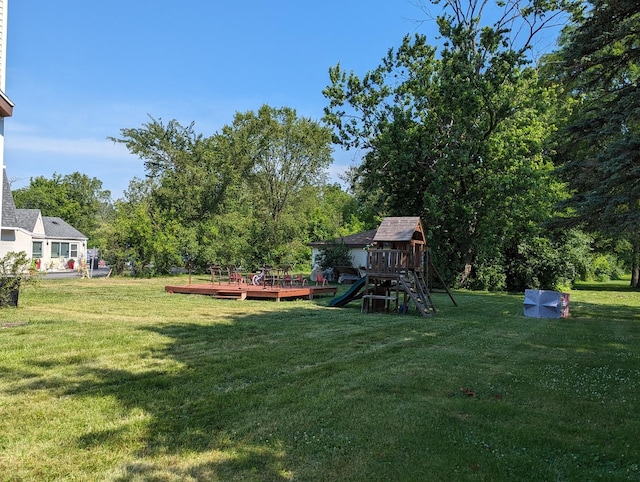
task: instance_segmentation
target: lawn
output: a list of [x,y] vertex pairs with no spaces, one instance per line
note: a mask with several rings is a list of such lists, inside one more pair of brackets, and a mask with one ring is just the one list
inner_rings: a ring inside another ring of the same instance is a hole
[[0,310],[0,481],[62,480],[139,481],[254,481],[595,480],[639,480],[640,471],[640,292],[629,291],[623,284],[583,285],[571,292],[570,319],[533,319],[522,316],[523,295],[455,292],[457,307],[443,294],[435,294],[436,316],[361,314],[358,302],[341,309],[327,307],[328,298],[292,302],[216,300],[205,296],[166,294],[162,286],[177,279],[121,279],[47,280],[20,293],[19,307]]

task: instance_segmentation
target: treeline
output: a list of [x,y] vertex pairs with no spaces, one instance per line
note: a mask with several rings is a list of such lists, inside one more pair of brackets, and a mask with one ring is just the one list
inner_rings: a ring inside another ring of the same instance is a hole
[[[518,290],[528,287],[558,285],[594,271],[586,253],[584,231],[608,250],[607,264],[616,265],[616,255],[621,255],[632,274],[632,286],[639,286],[640,226],[640,90],[637,83],[640,72],[640,4],[635,0],[545,0],[496,2],[491,10],[486,0],[429,1],[444,8],[436,20],[439,30],[438,47],[430,45],[425,35],[406,36],[399,48],[389,50],[380,65],[360,77],[338,65],[330,69],[330,85],[323,91],[329,102],[324,120],[333,127],[340,145],[365,149],[364,161],[351,172],[351,186],[358,199],[375,211],[397,216],[408,212],[422,215],[440,268],[459,287]],[[535,63],[531,55],[541,33],[564,22],[559,49]],[[497,20],[484,24],[484,15]]]
[[102,190],[102,182],[78,173],[66,176],[56,175],[50,180],[39,177],[31,180],[30,186],[13,192],[17,207],[41,208],[45,215],[59,215],[90,237],[89,245],[99,247],[115,272],[146,276],[170,273],[174,268],[188,266],[197,270],[207,270],[211,264],[234,265],[253,270],[263,264],[297,266],[302,270],[310,269],[311,241],[341,236],[369,228],[375,223],[374,218],[338,185],[326,183],[326,170],[332,161],[331,131],[310,119],[299,117],[293,109],[263,106],[256,112],[237,113],[231,124],[209,137],[196,132],[193,124],[185,127],[174,120],[167,123],[152,118],[140,128],[122,129],[121,136],[112,140],[124,144],[144,161],[146,178],[132,180],[122,199],[110,202],[110,192]]
[[[421,215],[437,266],[449,283],[466,288],[518,291],[530,287],[552,288],[579,279],[614,277],[631,270],[633,286],[638,286],[640,271],[640,90],[637,83],[640,72],[640,7],[635,0],[541,0],[496,2],[489,24],[484,21],[486,0],[430,1],[442,10],[436,19],[440,34],[434,46],[422,35],[406,36],[399,47],[390,49],[377,66],[360,77],[338,65],[329,69],[329,84],[323,92],[328,102],[321,122],[298,117],[294,109],[263,106],[256,112],[237,113],[232,122],[208,138],[196,132],[194,126],[152,119],[140,128],[125,128],[113,141],[122,143],[145,163],[146,179],[133,179],[123,198],[112,203],[98,181],[75,174],[48,180],[36,177],[28,188],[13,193],[19,207],[40,207],[45,215],[60,215],[90,236],[120,273],[131,267],[136,274],[168,273],[173,267],[188,265],[205,270],[209,264],[234,264],[253,269],[261,264],[310,266],[310,241],[328,239],[376,227],[382,216]],[[349,192],[326,182],[334,144],[364,151],[363,161],[348,172]],[[71,185],[89,195],[82,209],[93,209],[93,216],[66,204],[64,196],[47,195],[39,206],[37,189],[55,192],[51,185]],[[560,23],[564,24],[557,49],[534,62],[531,51],[540,34]]]

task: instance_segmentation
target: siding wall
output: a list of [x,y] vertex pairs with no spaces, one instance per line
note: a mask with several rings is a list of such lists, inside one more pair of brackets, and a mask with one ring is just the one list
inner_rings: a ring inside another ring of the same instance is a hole
[[[0,0],[0,92],[5,93],[6,77],[6,49],[7,27],[7,6],[8,0]],[[4,118],[0,118],[0,170],[4,169]],[[2,218],[2,189],[0,189],[0,221]]]

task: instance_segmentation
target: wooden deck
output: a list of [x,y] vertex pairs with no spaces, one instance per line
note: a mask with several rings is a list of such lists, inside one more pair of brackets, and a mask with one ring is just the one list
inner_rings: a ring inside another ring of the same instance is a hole
[[313,299],[315,296],[323,294],[331,294],[335,296],[338,287],[332,286],[271,286],[253,285],[245,283],[209,283],[207,284],[169,285],[165,286],[165,290],[169,293],[192,294],[208,295],[220,299],[235,299],[239,300],[250,299],[275,299],[276,301],[298,299]]

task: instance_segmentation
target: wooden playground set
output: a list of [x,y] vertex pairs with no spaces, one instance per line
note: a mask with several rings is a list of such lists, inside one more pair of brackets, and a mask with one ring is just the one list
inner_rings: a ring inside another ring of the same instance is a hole
[[[218,266],[211,266],[211,281],[207,284],[167,285],[164,289],[170,293],[203,294],[218,298],[243,300],[248,299],[273,299],[277,301],[289,299],[310,299],[319,294],[330,294],[334,296],[328,305],[332,307],[342,307],[354,301],[362,301],[362,312],[385,312],[408,313],[412,304],[423,317],[436,313],[431,297],[432,280],[435,275],[442,281],[439,274],[429,259],[426,240],[420,217],[386,217],[381,223],[367,252],[366,276],[359,279],[341,296],[336,296],[337,287],[328,285],[322,275],[318,275],[313,287],[302,275],[291,275],[285,269],[275,270],[266,266],[258,273],[247,275],[233,267],[222,268]],[[454,299],[449,290],[445,288],[453,303]]]

